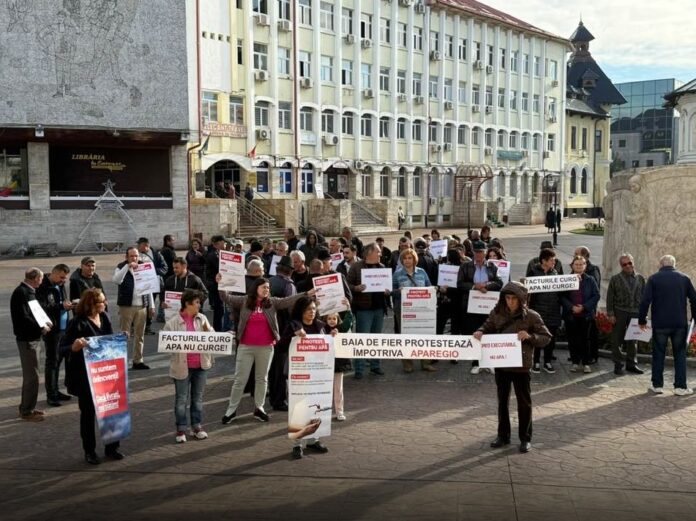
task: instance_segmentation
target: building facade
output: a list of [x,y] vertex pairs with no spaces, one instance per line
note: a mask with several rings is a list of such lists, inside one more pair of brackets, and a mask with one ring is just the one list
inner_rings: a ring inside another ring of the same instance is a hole
[[225,184],[235,185],[237,195],[250,183],[258,195],[253,199],[283,224],[321,225],[301,219],[304,202],[319,197],[357,201],[385,220],[402,205],[409,226],[449,223],[455,196],[454,175],[461,164],[484,164],[492,166],[495,179],[482,185],[480,197],[490,201],[495,213],[505,213],[517,203],[531,201],[547,172],[562,172],[567,41],[472,0],[442,0],[426,2],[407,0],[252,0],[213,0],[201,3],[199,37],[201,60],[201,131],[207,137],[194,158],[196,196],[200,199],[226,193]]
[[696,164],[696,78],[664,96],[668,107],[674,107],[680,114],[679,122],[677,154],[677,159],[676,163],[682,165],[689,164],[691,165]]

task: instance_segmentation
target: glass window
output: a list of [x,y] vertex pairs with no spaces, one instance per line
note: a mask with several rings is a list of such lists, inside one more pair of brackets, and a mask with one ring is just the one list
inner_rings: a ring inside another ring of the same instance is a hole
[[466,103],[466,82],[461,81],[459,82],[458,95],[458,99],[459,103],[464,104]]
[[422,141],[422,121],[418,120],[417,120],[412,123],[412,140],[414,141],[418,141],[418,142]]
[[268,14],[268,9],[267,0],[253,0],[252,3],[252,11],[257,13]]
[[397,43],[399,47],[406,48],[408,43],[407,40],[408,36],[407,31],[407,24],[398,21],[397,26]]
[[438,124],[436,123],[430,123],[429,126],[429,142],[434,143],[438,142]]
[[380,67],[380,76],[379,80],[380,84],[380,90],[384,92],[389,92],[390,90],[389,82],[390,76],[390,67]]
[[453,36],[449,35],[445,35],[445,42],[444,49],[445,57],[450,58],[454,57],[453,56]]
[[331,56],[321,55],[321,68],[320,72],[321,80],[327,82],[333,82],[333,59]]
[[588,151],[588,142],[587,144],[588,138],[588,129],[586,128],[582,128],[582,141],[581,139],[582,146],[582,150],[586,151],[587,149]]
[[538,56],[534,56],[534,76],[540,76],[541,70],[541,58]]
[[583,169],[581,175],[581,193],[583,194],[587,194],[588,192],[588,174],[586,169]]
[[309,194],[313,193],[314,187],[314,173],[313,169],[311,165],[307,165],[301,169],[301,192],[305,194]]
[[556,151],[555,150],[555,134],[548,134],[547,139],[547,151],[552,152]]
[[290,0],[278,0],[278,15],[279,19],[284,20],[291,20]]
[[481,42],[475,42],[475,61],[481,61]]
[[505,108],[505,89],[503,88],[499,88],[498,91],[498,107],[501,108]]
[[413,49],[416,50],[422,51],[423,39],[423,28],[419,27],[413,27]]
[[346,85],[348,86],[353,84],[353,62],[350,60],[342,60],[342,76],[341,81],[342,85]]
[[485,132],[485,146],[488,147],[492,147],[493,145],[493,140],[494,130],[492,129],[487,129]]
[[300,111],[300,129],[309,132],[313,132],[313,109],[310,107],[303,107]]
[[397,183],[397,197],[406,197],[406,173],[405,168],[401,167],[399,170],[396,177]]
[[334,6],[331,2],[321,1],[320,6],[320,24],[321,28],[326,30],[333,31],[334,29]]
[[361,117],[361,135],[365,137],[372,137],[372,117],[367,114]]
[[506,66],[506,49],[502,48],[500,48],[500,68],[501,70],[505,70]]
[[312,0],[299,0],[299,24],[310,25],[312,24],[312,12],[311,6]]
[[390,176],[388,168],[384,168],[380,173],[380,197],[390,197]]
[[281,47],[278,47],[278,73],[281,75],[290,75],[290,49]]
[[479,146],[480,144],[480,133],[481,129],[477,127],[472,128],[471,140],[471,144],[474,146]]
[[365,13],[361,13],[360,30],[360,34],[361,38],[372,40],[372,15]]
[[262,193],[267,193],[269,190],[269,172],[268,163],[264,162],[257,167],[256,172],[256,191]]
[[523,133],[521,139],[521,149],[526,150],[528,150],[529,146],[529,134],[527,133]]
[[509,138],[509,148],[513,149],[517,149],[518,133],[516,132],[511,132]]
[[517,91],[515,90],[511,90],[510,93],[510,109],[513,110],[517,110]]
[[370,170],[367,169],[361,173],[361,183],[363,196],[367,197],[371,197],[372,193],[372,175]]
[[218,121],[217,102],[217,94],[213,92],[204,91],[202,95],[202,117],[204,122],[212,121],[214,122]]
[[279,176],[279,193],[292,193],[292,168],[290,163],[284,163],[281,167],[278,172]]
[[570,182],[570,191],[573,195],[577,193],[577,174],[575,168],[571,169]]
[[453,129],[454,127],[450,124],[444,126],[443,131],[443,142],[445,143],[452,144],[453,142]]
[[379,121],[379,137],[382,138],[389,138],[389,132],[390,122],[388,117],[381,117]]
[[413,175],[413,193],[414,197],[421,197],[421,185],[422,177],[420,168],[415,168]]
[[534,134],[532,140],[532,147],[534,151],[540,151],[541,144],[540,139],[540,135],[538,134]]
[[510,70],[513,72],[518,72],[518,63],[519,51],[515,50],[511,51],[510,62]]
[[244,62],[243,57],[243,40],[239,39],[237,41],[237,63],[242,66]]
[[342,115],[342,133],[348,135],[354,135],[354,113],[347,112]]
[[406,71],[404,70],[398,70],[397,73],[397,93],[402,94],[406,94]]
[[529,95],[527,92],[523,92],[521,96],[521,107],[522,111],[527,112],[528,112],[529,108]]
[[555,60],[550,60],[549,64],[550,66],[549,76],[550,76],[552,80],[558,80],[558,62]]
[[371,78],[371,64],[361,63],[361,89],[369,89],[372,87]]
[[230,96],[229,101],[230,119],[230,123],[234,125],[243,125],[244,121],[243,98]]
[[404,140],[406,139],[406,119],[400,117],[397,121],[397,139]]
[[602,150],[602,146],[603,134],[602,130],[596,130],[595,135],[595,141],[594,146],[595,152],[601,152]]
[[502,131],[498,131],[497,138],[497,144],[498,148],[504,148],[506,145],[505,132],[501,130]]
[[416,96],[421,96],[422,94],[421,83],[422,85],[422,77],[421,73],[418,73],[414,72],[413,75],[412,85],[413,95]]
[[533,97],[533,106],[532,104],[533,113],[537,113],[538,114],[540,110],[540,97],[538,94],[534,94]]
[[311,77],[311,53],[304,51],[299,51],[299,71],[300,77]]
[[284,129],[290,130],[292,128],[291,119],[291,114],[292,104],[289,102],[279,102],[278,107],[278,124],[279,128]]
[[493,106],[493,90],[492,86],[487,86],[486,89],[486,106],[491,107]]
[[342,32],[344,35],[353,34],[353,10],[344,7],[342,10]]
[[440,50],[439,41],[440,43],[439,32],[435,31],[430,31],[430,50],[433,51],[438,51]]
[[322,132],[333,134],[334,132],[334,115],[333,111],[329,110],[323,110],[322,113]]
[[453,101],[453,88],[452,79],[445,79],[444,82],[444,99],[448,101]]
[[527,75],[529,74],[530,70],[530,55],[528,54],[524,54],[523,57],[523,73]]
[[472,104],[475,105],[480,105],[480,88],[478,84],[474,84],[472,87]]
[[269,126],[269,103],[264,101],[258,101],[255,106],[255,124],[262,127]]
[[457,140],[458,144],[461,145],[466,145],[467,126],[463,125],[462,125],[458,127]]
[[494,46],[492,45],[487,45],[487,65],[489,66],[493,66],[494,64]]
[[391,42],[391,23],[390,19],[386,18],[380,18],[380,42],[388,44]]
[[438,97],[438,88],[439,78],[440,77],[431,75],[429,78],[429,97],[437,99]]
[[571,150],[576,150],[577,148],[577,127],[572,125],[571,130],[571,137],[570,144]]
[[29,196],[28,164],[26,149],[21,149],[17,148],[11,149],[0,148],[0,190],[4,191],[6,196]]
[[459,41],[458,50],[458,59],[461,61],[466,61],[467,57],[467,39],[463,38],[462,37]]

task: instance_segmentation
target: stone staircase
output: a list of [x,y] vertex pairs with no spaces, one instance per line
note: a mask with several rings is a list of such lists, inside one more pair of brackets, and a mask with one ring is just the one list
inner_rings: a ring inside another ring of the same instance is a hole
[[526,225],[531,224],[531,203],[518,203],[511,206],[507,213],[508,215],[508,224],[513,225],[517,224]]
[[378,233],[388,231],[390,231],[385,222],[363,205],[353,199],[351,202],[352,224],[352,229],[357,232],[366,233]]
[[253,237],[267,237],[275,239],[280,239],[283,237],[284,229],[278,226],[276,219],[256,205],[252,202],[242,197],[237,199],[238,219],[238,224],[236,236],[245,239]]

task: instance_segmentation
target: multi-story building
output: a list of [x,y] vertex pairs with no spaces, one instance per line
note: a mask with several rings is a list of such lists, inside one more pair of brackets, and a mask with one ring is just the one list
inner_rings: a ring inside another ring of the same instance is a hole
[[258,193],[254,201],[285,225],[296,224],[306,201],[320,197],[357,200],[387,223],[395,219],[397,206],[403,206],[409,225],[448,223],[453,210],[454,175],[461,164],[490,164],[496,179],[483,184],[481,195],[503,211],[539,191],[544,174],[562,171],[567,41],[473,0],[333,0],[218,0],[201,3],[200,20],[202,131],[209,135],[195,164],[197,197],[212,196],[225,182],[235,184],[237,195],[250,183]]
[[592,57],[588,46],[594,37],[581,21],[570,39],[573,45],[573,51],[568,63],[567,95],[566,108],[565,173],[563,187],[565,214],[569,216],[598,216],[604,198],[606,185],[610,178],[611,151],[610,146],[611,115],[613,106],[625,104],[626,101]]
[[684,83],[675,79],[661,79],[616,84],[617,88],[626,99],[628,103],[612,112],[612,135],[613,171],[619,171],[624,169],[657,166],[672,163],[675,157],[678,140],[678,114],[672,106],[665,106],[664,96],[679,88]]

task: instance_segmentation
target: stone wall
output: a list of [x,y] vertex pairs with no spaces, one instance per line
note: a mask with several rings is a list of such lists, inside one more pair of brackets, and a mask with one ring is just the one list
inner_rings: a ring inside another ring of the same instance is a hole
[[300,202],[294,199],[269,199],[257,197],[253,201],[254,204],[276,219],[278,226],[284,228],[292,228],[297,232],[299,228]]
[[[484,225],[487,218],[488,210],[488,201],[472,201],[470,204],[470,220],[472,229],[480,228]],[[453,206],[452,221],[451,225],[455,227],[466,227],[468,222],[469,214],[468,216],[469,208],[466,201],[456,201]]]
[[307,226],[315,229],[322,234],[326,236],[338,236],[344,226],[352,226],[351,200],[325,199],[306,200],[306,218]]
[[220,234],[226,237],[233,237],[237,229],[237,199],[192,199],[191,204],[191,222],[192,234],[201,238],[206,245],[212,235]]

